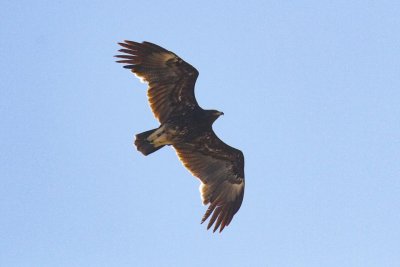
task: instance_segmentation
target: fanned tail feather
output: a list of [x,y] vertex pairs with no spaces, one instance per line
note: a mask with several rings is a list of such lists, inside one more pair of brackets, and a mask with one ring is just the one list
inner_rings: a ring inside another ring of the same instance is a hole
[[142,154],[146,156],[158,150],[164,146],[160,146],[156,147],[146,139],[154,132],[158,129],[154,129],[136,135],[136,138],[134,143],[137,148],[137,150],[141,152]]

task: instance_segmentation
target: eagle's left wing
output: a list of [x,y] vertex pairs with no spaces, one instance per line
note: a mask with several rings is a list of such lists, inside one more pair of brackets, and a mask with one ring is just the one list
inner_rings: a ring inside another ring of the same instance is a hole
[[205,214],[202,219],[202,224],[212,214],[211,218],[206,229],[208,229],[215,223],[214,232],[220,227],[220,232],[230,223],[233,217],[240,207],[243,199],[245,183],[244,178],[244,157],[241,151],[227,145],[223,142],[212,132],[207,132],[202,136],[197,138],[194,142],[178,144],[174,146],[179,158],[187,169],[195,176],[201,180],[200,193],[204,205],[210,204]]
[[123,59],[116,62],[127,64],[123,67],[130,70],[143,81],[147,82],[149,86],[147,92],[150,105],[154,115],[161,123],[165,122],[168,118],[176,113],[181,113],[188,109],[193,110],[199,108],[194,93],[194,86],[199,73],[196,69],[172,52],[165,49],[155,44],[148,42],[137,43],[137,42],[125,40],[125,42],[119,44],[124,48],[119,51],[125,54],[115,56]]

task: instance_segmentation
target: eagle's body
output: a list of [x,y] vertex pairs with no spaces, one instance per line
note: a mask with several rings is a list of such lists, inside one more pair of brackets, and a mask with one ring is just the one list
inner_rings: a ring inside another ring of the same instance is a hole
[[127,54],[116,56],[124,59],[117,62],[129,64],[123,67],[130,69],[141,79],[149,83],[148,94],[149,102],[155,116],[160,122],[160,127],[136,135],[135,145],[139,151],[146,155],[151,154],[166,145],[172,145],[177,152],[179,158],[192,174],[201,180],[201,196],[204,204],[210,204],[202,220],[204,222],[212,214],[208,227],[209,229],[215,222],[214,231],[220,228],[220,232],[228,225],[241,205],[244,193],[244,158],[242,152],[222,142],[215,134],[212,129],[212,124],[223,113],[215,110],[204,110],[198,105],[194,95],[194,85],[199,73],[196,69],[173,53],[149,42],[138,43],[130,41],[119,44],[125,48],[119,51]]
[[[166,122],[161,124],[160,127],[153,132],[147,137],[149,142],[154,145],[154,149],[164,145],[177,145],[181,143],[191,143],[197,140],[201,140],[212,132],[212,123],[223,113],[213,110],[193,110],[184,112],[177,116],[171,116]],[[139,139],[137,139],[135,144],[139,145]],[[147,154],[144,150],[140,152]]]

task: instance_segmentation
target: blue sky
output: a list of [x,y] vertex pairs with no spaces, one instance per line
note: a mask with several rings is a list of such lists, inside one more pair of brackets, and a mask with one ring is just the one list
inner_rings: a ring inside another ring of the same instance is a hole
[[[0,266],[7,266],[346,266],[400,266],[400,260],[400,3],[396,1],[247,1],[240,3],[206,1],[2,1],[0,5],[0,115],[0,178]],[[215,131],[227,143],[242,150],[246,160],[246,190],[243,205],[228,228],[221,234],[213,234],[199,223],[205,209],[201,204],[198,190],[199,182],[184,169],[171,148],[165,148],[148,157],[143,156],[132,147],[133,135],[158,126],[148,106],[144,84],[114,62],[118,40],[152,41],[175,52],[198,69],[200,73],[196,89],[197,100],[205,108],[217,108],[226,114],[214,124]]]

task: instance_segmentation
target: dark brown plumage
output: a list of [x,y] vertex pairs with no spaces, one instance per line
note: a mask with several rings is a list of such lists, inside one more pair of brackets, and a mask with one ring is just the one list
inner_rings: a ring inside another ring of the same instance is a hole
[[176,151],[179,158],[187,169],[196,177],[200,179],[201,183],[200,190],[203,203],[209,206],[201,222],[206,221],[211,215],[207,229],[214,225],[214,232],[219,228],[220,233],[229,224],[242,203],[245,185],[244,178],[244,158],[242,152],[226,144],[218,138],[212,129],[213,122],[224,113],[214,110],[205,110],[200,107],[195,99],[194,88],[198,73],[196,69],[173,53],[157,45],[147,42],[139,43],[131,41],[125,41],[119,44],[124,48],[119,51],[125,54],[115,56],[122,59],[116,62],[127,64],[123,67],[129,69],[140,79],[148,83],[148,98],[152,111],[161,124],[158,128],[136,135],[135,145],[139,151],[145,155],[151,154],[166,145],[172,145]]

